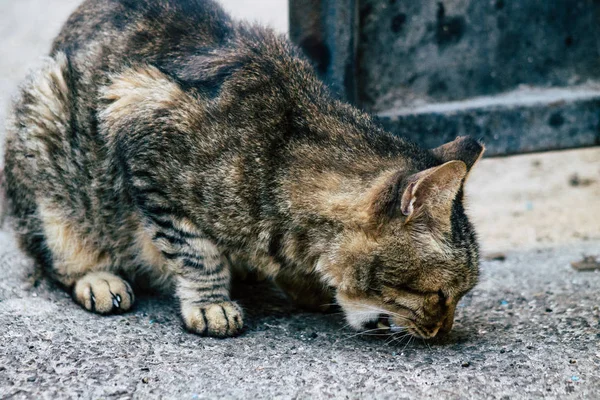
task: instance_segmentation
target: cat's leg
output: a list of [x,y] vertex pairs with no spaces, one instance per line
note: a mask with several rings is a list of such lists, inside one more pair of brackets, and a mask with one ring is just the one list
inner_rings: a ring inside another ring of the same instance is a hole
[[308,310],[313,311],[325,312],[329,310],[334,302],[334,297],[332,289],[321,282],[315,274],[309,274],[291,270],[292,269],[282,268],[275,278],[275,282],[279,288],[283,290],[290,299],[297,305]]
[[175,293],[179,301],[181,313],[185,326],[191,331],[204,336],[229,337],[241,333],[243,326],[243,313],[240,307],[230,299],[231,268],[228,259],[218,248],[179,208],[171,205],[170,197],[154,183],[150,174],[145,171],[131,168],[132,190],[141,213],[144,217],[144,235],[149,238],[160,254],[162,261],[161,269],[173,277],[175,285]]
[[206,237],[190,220],[168,205],[168,198],[157,189],[148,187],[144,182],[139,173],[133,181],[138,192],[136,197],[147,220],[146,233],[151,237],[154,244],[161,253],[167,270],[174,276],[175,286],[175,293],[180,303],[181,314],[186,327],[190,330],[200,335],[220,337],[230,337],[241,333],[243,326],[243,313],[240,307],[230,299],[231,266],[228,260],[211,240]]
[[97,246],[98,239],[86,238],[82,233],[80,229],[84,222],[71,220],[59,205],[46,201],[41,201],[39,208],[39,216],[47,248],[53,256],[48,271],[51,277],[65,287],[71,289],[74,300],[89,311],[101,314],[119,313],[129,310],[135,301],[134,293],[129,283],[118,275],[114,258]]
[[261,270],[252,266],[251,262],[245,257],[241,256],[238,254],[230,254],[226,257],[231,267],[231,273],[233,281],[244,282],[261,282],[265,281],[269,279],[268,275]]
[[73,81],[67,56],[59,52],[52,58],[47,58],[39,69],[31,73],[20,89],[7,125],[6,158],[6,186],[14,228],[21,248],[51,277],[73,293],[74,300],[87,309],[103,314],[124,311],[130,308],[135,299],[129,284],[111,271],[115,271],[114,261],[105,249],[114,248],[89,220],[85,215],[91,210],[85,205],[91,202],[85,189],[92,185],[82,176],[83,152],[81,147],[85,142],[85,133],[73,132],[73,88],[69,85]]
[[[156,244],[170,265],[169,269],[175,272],[176,288],[176,295],[179,299],[182,317],[186,327],[190,330],[200,335],[220,337],[230,337],[241,333],[243,326],[243,313],[240,307],[230,299],[230,291],[231,269],[227,258],[223,256],[215,244],[210,240],[191,230],[191,224],[182,224],[173,217],[170,228],[165,227],[166,221],[162,220],[163,227],[156,230],[153,236]],[[189,229],[184,230],[182,225]]]
[[180,303],[182,317],[187,328],[199,334],[220,337],[234,336],[240,333],[243,326],[242,309],[229,298],[231,271],[225,258],[214,242],[202,232],[202,227],[196,225],[201,218],[192,218],[188,213],[199,205],[189,201],[202,195],[201,173],[194,171],[191,162],[197,155],[195,145],[188,146],[189,138],[194,136],[186,130],[197,123],[196,111],[202,109],[203,103],[196,97],[183,90],[176,82],[153,67],[137,67],[126,71],[119,76],[113,78],[111,84],[100,91],[104,100],[103,108],[99,114],[100,124],[107,139],[109,148],[113,149],[114,164],[121,167],[134,201],[144,219],[146,233],[165,259],[161,265],[175,281],[175,291]]
[[222,337],[234,336],[240,333],[243,327],[243,314],[241,308],[234,302],[230,301],[230,278],[231,271],[229,261],[220,254],[216,246],[207,239],[196,239],[195,246],[197,257],[183,256],[181,270],[177,277],[177,285],[176,292],[180,302],[182,317],[187,328],[198,334],[211,336]]

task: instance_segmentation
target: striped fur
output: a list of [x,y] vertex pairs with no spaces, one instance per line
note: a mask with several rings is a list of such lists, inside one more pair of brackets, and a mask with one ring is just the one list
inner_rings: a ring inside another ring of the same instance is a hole
[[360,329],[384,315],[407,315],[393,324],[408,324],[409,332],[425,338],[451,328],[455,304],[478,280],[478,258],[475,234],[464,212],[462,186],[484,147],[467,137],[430,151],[384,132],[369,116],[332,98],[316,77],[311,66],[288,41],[270,30],[235,22],[210,0],[88,0],[73,14],[54,43],[50,58],[22,84],[8,127],[5,177],[10,213],[21,246],[56,280],[72,291],[75,300],[88,310],[104,314],[125,311],[134,304],[134,288],[149,287],[175,294],[186,327],[197,334],[226,337],[242,332],[243,310],[229,297],[232,275],[249,268],[272,280],[300,305],[322,311],[337,298],[353,327]]

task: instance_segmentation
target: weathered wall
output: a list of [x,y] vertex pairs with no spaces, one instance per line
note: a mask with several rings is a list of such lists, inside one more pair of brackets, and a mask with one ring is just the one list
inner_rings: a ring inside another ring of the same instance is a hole
[[599,145],[600,138],[600,0],[354,0],[356,16],[349,14],[354,9],[345,4],[351,0],[290,0],[291,36],[313,60],[322,78],[343,98],[379,116],[384,126],[392,132],[428,147],[437,146],[460,135],[471,135],[486,143],[489,156]]
[[474,96],[489,95],[511,90],[521,84],[540,86],[565,86],[577,84],[600,77],[600,0],[423,0],[360,0],[360,38],[358,42],[358,90],[361,104],[371,110],[380,111],[403,105],[412,105],[416,103],[460,100]]

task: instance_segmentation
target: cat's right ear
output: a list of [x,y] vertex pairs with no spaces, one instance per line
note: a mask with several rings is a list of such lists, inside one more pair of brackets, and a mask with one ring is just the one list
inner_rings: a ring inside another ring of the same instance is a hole
[[486,148],[478,141],[468,136],[463,136],[461,137],[457,137],[454,141],[450,142],[431,150],[434,155],[441,161],[445,163],[451,161],[456,160],[464,162],[469,172],[471,169],[482,156]]

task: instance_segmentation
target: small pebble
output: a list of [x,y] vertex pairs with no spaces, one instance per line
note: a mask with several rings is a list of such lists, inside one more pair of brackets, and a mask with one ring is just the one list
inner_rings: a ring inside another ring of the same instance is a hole
[[590,178],[582,178],[576,173],[569,178],[569,184],[574,187],[586,187],[591,185],[595,183],[595,180]]
[[464,368],[466,368],[470,366],[471,365],[470,362],[466,361],[468,362],[464,362],[460,365]]
[[547,308],[544,310],[548,313],[549,313],[553,312],[553,309],[549,308]]
[[571,265],[575,270],[582,271],[589,271],[600,270],[600,261],[598,261],[596,256],[584,256],[584,258],[577,262],[572,262]]
[[567,394],[568,393],[572,393],[576,390],[575,389],[573,385],[567,384],[565,389],[566,389]]
[[149,381],[150,380],[146,377],[143,377],[142,379],[142,383],[147,384]]

